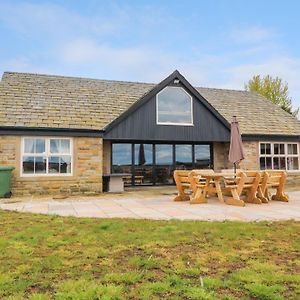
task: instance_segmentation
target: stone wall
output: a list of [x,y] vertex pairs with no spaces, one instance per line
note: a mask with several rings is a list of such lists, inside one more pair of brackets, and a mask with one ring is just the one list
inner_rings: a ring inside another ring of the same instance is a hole
[[20,175],[21,161],[20,163],[21,156],[20,152],[21,146],[21,136],[0,136],[0,165],[5,165],[14,166],[12,186],[12,191],[14,195],[41,195],[70,194],[74,195],[83,194],[97,194],[102,192],[102,181],[103,159],[102,139],[94,137],[73,137],[73,172],[72,176],[39,176],[21,177]]
[[110,174],[111,172],[111,142],[109,141],[105,141],[104,139],[103,144],[103,174]]
[[[246,159],[241,162],[239,168],[241,168],[247,170],[258,170],[259,168],[259,155],[258,142],[256,142],[250,141],[252,142],[245,141],[247,142],[243,142]],[[219,171],[223,169],[231,169],[233,168],[233,164],[228,161],[229,149],[229,143],[215,143],[213,144],[214,154],[214,167],[215,171]]]
[[243,143],[245,154],[246,159],[242,160],[239,166],[241,169],[248,170],[259,170],[260,166],[259,165],[259,142],[255,141],[244,141]]
[[225,169],[229,168],[228,159],[229,147],[229,143],[222,143],[217,142],[213,143],[213,152],[214,166],[214,170],[217,171],[222,171],[220,170]]

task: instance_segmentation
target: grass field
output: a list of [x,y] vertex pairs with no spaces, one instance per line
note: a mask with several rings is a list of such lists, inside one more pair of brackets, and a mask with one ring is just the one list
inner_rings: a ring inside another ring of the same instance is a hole
[[102,299],[300,299],[300,223],[294,222],[263,223],[168,221],[86,219],[13,213],[1,211],[0,216],[0,299]]

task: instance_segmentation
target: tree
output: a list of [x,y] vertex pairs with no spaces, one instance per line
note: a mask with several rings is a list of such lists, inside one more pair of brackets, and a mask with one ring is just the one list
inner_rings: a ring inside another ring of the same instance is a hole
[[288,84],[283,82],[279,77],[274,78],[269,75],[261,78],[260,75],[255,75],[249,80],[247,84],[245,84],[245,88],[247,91],[256,92],[261,95],[273,102],[275,104],[279,106],[284,110],[290,114],[296,117],[299,111],[299,108],[293,110],[292,103],[292,99],[289,97]]

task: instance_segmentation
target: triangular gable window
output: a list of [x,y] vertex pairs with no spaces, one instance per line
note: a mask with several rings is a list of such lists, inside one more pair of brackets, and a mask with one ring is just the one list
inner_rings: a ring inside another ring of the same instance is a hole
[[182,87],[168,86],[161,91],[156,95],[156,120],[158,125],[184,125],[193,126],[193,99]]

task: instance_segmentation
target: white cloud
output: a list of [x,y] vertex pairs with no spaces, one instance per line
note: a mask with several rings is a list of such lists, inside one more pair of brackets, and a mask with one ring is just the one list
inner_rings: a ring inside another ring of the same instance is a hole
[[56,49],[56,50],[59,55],[59,59],[63,65],[67,68],[71,66],[73,67],[80,68],[83,72],[96,74],[92,76],[98,76],[102,79],[105,74],[108,78],[112,78],[128,80],[146,81],[161,80],[170,70],[172,60],[171,56],[166,54],[158,49],[144,46],[128,47],[114,47],[106,43],[98,43],[91,39],[82,38],[80,39],[70,40]]

